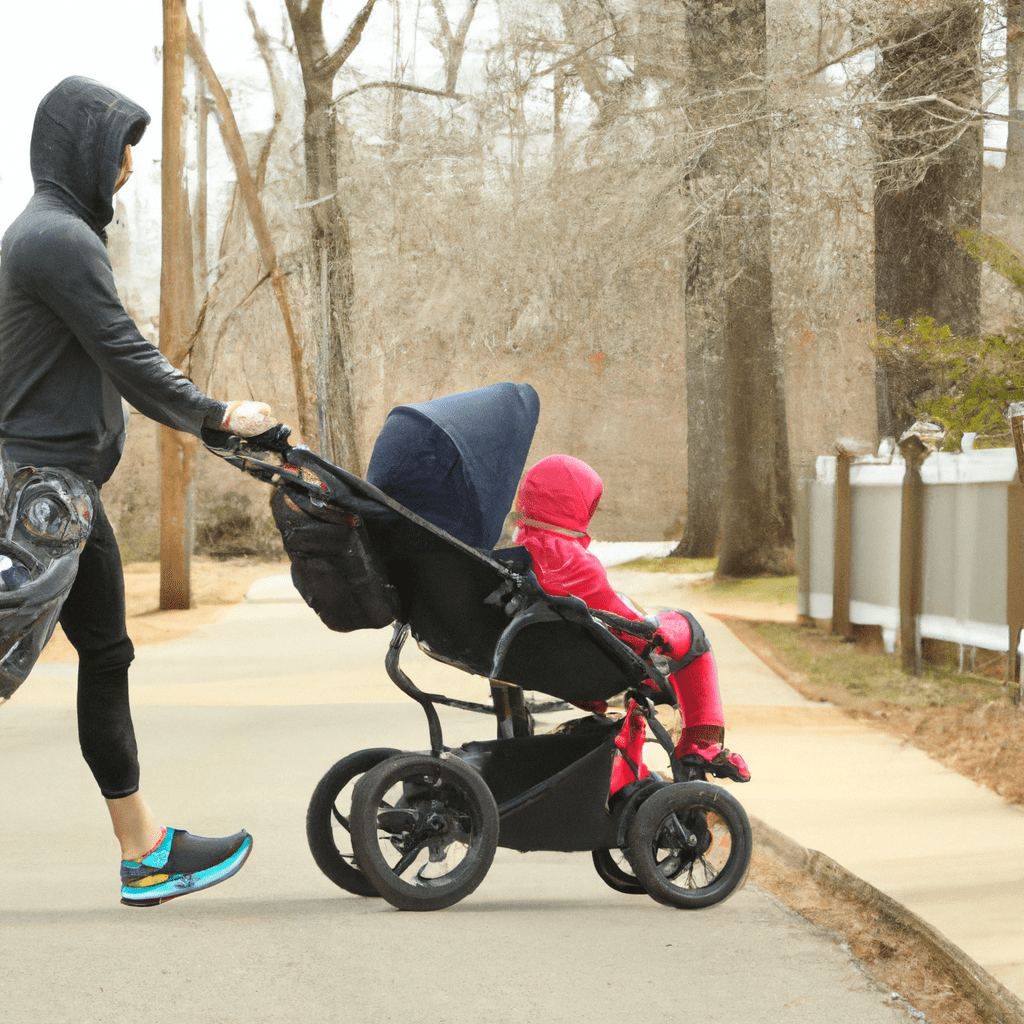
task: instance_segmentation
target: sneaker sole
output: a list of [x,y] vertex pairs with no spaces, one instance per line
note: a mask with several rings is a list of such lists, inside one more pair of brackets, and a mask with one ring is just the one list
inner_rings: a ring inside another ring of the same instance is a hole
[[[238,872],[247,860],[252,848],[252,837],[248,836],[237,851],[224,861],[208,869],[188,875],[175,876],[163,883],[143,890],[130,890],[123,886],[122,890],[121,904],[133,907],[152,907],[180,897],[207,889],[228,879]],[[135,891],[145,892],[146,896],[135,898],[126,893]]]

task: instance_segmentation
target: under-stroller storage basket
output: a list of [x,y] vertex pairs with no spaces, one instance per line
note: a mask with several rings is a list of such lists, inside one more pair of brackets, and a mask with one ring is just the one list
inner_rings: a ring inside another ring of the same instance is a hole
[[608,814],[608,793],[619,722],[590,718],[578,720],[573,732],[467,743],[457,753],[476,767],[493,793],[501,814],[499,846],[524,851],[537,849],[588,850],[617,845],[615,820]]
[[292,580],[304,600],[330,629],[341,632],[385,627],[396,619],[399,607],[397,595],[368,544],[364,527],[359,517],[329,505],[315,505],[302,495],[279,486],[271,498],[271,509],[291,563]]

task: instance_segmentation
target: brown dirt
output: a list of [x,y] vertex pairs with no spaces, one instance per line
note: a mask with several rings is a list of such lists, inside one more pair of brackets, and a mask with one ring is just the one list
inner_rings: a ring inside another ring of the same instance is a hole
[[805,850],[761,821],[751,819],[755,846],[748,880],[814,924],[842,939],[882,991],[889,993],[889,1001],[910,1006],[932,1024],[1020,1024],[1024,1019],[1024,1004],[927,923],[889,897],[847,871],[825,854]]

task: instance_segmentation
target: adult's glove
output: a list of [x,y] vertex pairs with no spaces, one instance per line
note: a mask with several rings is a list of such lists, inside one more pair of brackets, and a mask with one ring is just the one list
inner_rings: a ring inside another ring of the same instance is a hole
[[272,417],[270,407],[265,403],[250,401],[236,401],[229,404],[219,429],[241,437],[253,437],[263,433],[276,425],[277,420]]

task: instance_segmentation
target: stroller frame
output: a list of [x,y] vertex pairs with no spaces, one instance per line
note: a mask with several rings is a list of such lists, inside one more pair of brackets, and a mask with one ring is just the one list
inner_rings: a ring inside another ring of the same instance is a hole
[[[670,735],[655,714],[655,702],[676,705],[668,680],[613,633],[612,629],[651,640],[651,625],[588,609],[577,598],[544,595],[517,549],[488,556],[427,522],[364,481],[328,463],[303,446],[291,447],[286,426],[246,441],[210,431],[203,435],[208,447],[237,468],[269,484],[294,507],[334,518],[341,514],[384,593],[395,622],[384,665],[395,686],[421,706],[427,719],[429,750],[417,752],[372,747],[339,760],[316,785],[307,814],[307,839],[316,864],[336,885],[359,896],[382,896],[398,909],[431,910],[452,906],[475,890],[486,875],[498,846],[519,850],[589,851],[600,878],[622,894],[646,894],[669,906],[693,910],[719,903],[743,886],[753,845],[744,809],[726,789],[706,782],[702,771],[678,762]],[[552,733],[534,735],[533,714],[572,708],[573,700],[605,700],[620,692],[643,717],[670,759],[672,783],[632,767],[635,780],[608,798],[620,720],[584,714]],[[474,703],[420,690],[399,664],[411,633],[428,656],[490,679],[491,703]],[[495,716],[497,738],[447,748],[437,704]],[[486,642],[453,634],[430,576],[436,567],[448,588],[471,594],[468,605]],[[524,689],[537,690],[562,699],[528,704]],[[331,613],[303,594],[326,622]],[[296,582],[300,577],[298,556],[290,550]],[[415,549],[408,558],[396,538]],[[269,452],[281,456],[281,463],[266,460]]]

